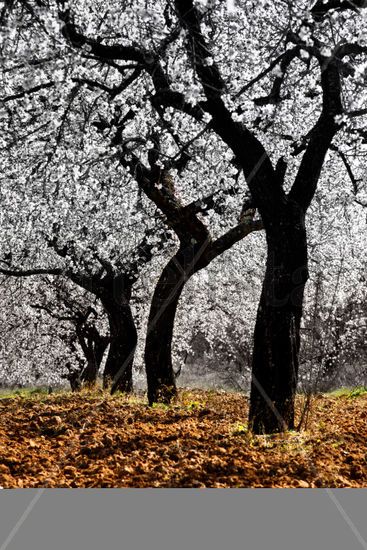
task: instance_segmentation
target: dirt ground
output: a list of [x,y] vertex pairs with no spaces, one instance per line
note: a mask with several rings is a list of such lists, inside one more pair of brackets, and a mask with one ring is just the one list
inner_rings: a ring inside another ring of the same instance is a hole
[[[148,407],[143,397],[110,396],[102,393],[60,394],[4,398],[0,400],[0,486],[4,488],[25,487],[313,487],[367,487],[367,393],[355,396],[348,394],[337,396],[324,395],[313,397],[307,429],[271,436],[255,436],[247,430],[246,422],[248,403],[242,394],[211,391],[195,391],[181,390],[177,401],[169,407],[164,406]],[[297,403],[298,415],[302,407],[303,398],[299,397]]]

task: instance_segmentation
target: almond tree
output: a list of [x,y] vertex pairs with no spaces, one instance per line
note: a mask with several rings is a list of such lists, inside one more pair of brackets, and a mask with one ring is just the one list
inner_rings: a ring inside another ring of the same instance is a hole
[[[167,169],[157,164],[160,147],[156,138],[154,150],[157,155],[155,159],[150,158],[150,166],[145,166],[133,152],[129,151],[130,160],[126,160],[127,152],[122,150],[121,161],[135,174],[139,186],[164,214],[167,224],[175,233],[179,241],[179,246],[162,271],[153,294],[148,321],[145,351],[145,362],[147,377],[149,403],[160,402],[169,403],[172,397],[176,394],[175,379],[172,363],[172,342],[176,313],[180,297],[186,283],[194,274],[206,267],[216,258],[250,233],[263,228],[261,221],[254,220],[254,211],[248,203],[244,205],[240,222],[217,238],[213,239],[211,232],[199,217],[199,213],[205,213],[209,210],[220,210],[220,193],[215,193],[185,205],[181,201],[177,196],[174,182]],[[227,193],[236,193],[232,187]]]
[[[157,237],[155,228],[160,226],[149,207],[143,205],[136,191],[126,190],[121,171],[111,175],[111,153],[97,143],[90,145],[93,135],[98,140],[99,132],[105,116],[110,113],[108,102],[99,105],[98,93],[83,94],[83,82],[71,78],[69,87],[63,87],[58,80],[47,86],[38,85],[28,94],[25,88],[20,94],[5,93],[10,88],[19,89],[20,84],[29,86],[29,70],[45,69],[57,77],[56,65],[63,57],[53,42],[46,46],[47,39],[50,35],[38,19],[36,12],[17,1],[4,11],[8,16],[20,17],[12,28],[9,22],[9,34],[14,31],[18,39],[14,42],[5,35],[3,46],[7,66],[4,72],[4,93],[1,97],[4,156],[2,162],[2,203],[4,215],[1,220],[2,230],[2,268],[4,274],[20,277],[46,274],[65,277],[96,297],[102,304],[109,320],[110,340],[104,375],[105,386],[113,384],[115,390],[132,391],[132,366],[137,340],[136,328],[131,309],[132,288],[143,269],[159,249],[166,232],[162,230]],[[52,56],[39,62],[37,58],[43,48]],[[33,44],[34,59],[27,58],[27,46]],[[70,66],[70,59],[66,57],[62,65],[67,71]]]
[[[37,312],[43,312],[51,318],[58,322],[56,333],[57,337],[61,338],[74,356],[79,359],[79,350],[80,348],[85,359],[80,362],[78,369],[69,361],[66,366],[70,369],[66,376],[73,388],[73,380],[79,388],[83,384],[87,387],[95,386],[104,354],[109,343],[109,336],[105,335],[100,328],[100,316],[96,304],[90,305],[90,296],[86,293],[75,293],[68,282],[59,278],[49,279],[40,281],[39,294],[34,302],[29,306]],[[66,330],[62,330],[60,326],[66,326]]]
[[[1,267],[0,272],[6,275],[16,277],[26,277],[44,275],[60,276],[65,277],[97,298],[101,303],[108,317],[109,329],[108,341],[101,339],[93,326],[86,326],[86,322],[92,310],[88,307],[88,314],[78,311],[68,316],[69,321],[74,321],[79,342],[87,358],[89,365],[84,377],[86,382],[94,382],[105,350],[109,346],[103,377],[106,389],[112,384],[113,391],[119,390],[126,392],[132,391],[132,369],[135,350],[137,342],[137,332],[130,304],[132,288],[138,277],[142,266],[150,261],[152,247],[142,242],[136,254],[136,259],[130,262],[128,271],[125,263],[115,262],[114,266],[106,260],[101,260],[103,266],[98,270],[85,263],[82,270],[69,267],[36,267],[27,269],[16,267]],[[54,237],[51,244],[61,257],[75,258],[75,252],[72,246],[67,244],[61,247],[57,242]],[[47,306],[48,312],[57,318],[58,314]]]

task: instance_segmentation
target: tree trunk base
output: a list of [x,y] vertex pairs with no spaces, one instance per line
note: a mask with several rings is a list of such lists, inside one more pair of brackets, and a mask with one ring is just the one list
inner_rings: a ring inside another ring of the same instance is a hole
[[87,390],[88,391],[93,391],[96,389],[97,385],[97,381],[95,380],[93,381],[85,381],[83,384],[83,389]]
[[126,370],[124,374],[118,381],[114,382],[113,377],[109,376],[104,377],[103,382],[103,390],[109,390],[112,396],[117,392],[127,393],[128,394],[133,392],[132,372],[126,374]]
[[118,381],[118,383],[112,383],[110,392],[112,396],[113,395],[117,392],[123,392],[121,393],[131,394],[133,391],[133,384],[131,379],[126,379],[128,380]]
[[250,428],[253,433],[257,435],[280,433],[291,430],[294,430],[294,400],[287,400],[283,403],[277,403],[274,407],[264,403],[263,398],[256,401],[258,402],[251,403],[250,412]]
[[173,399],[177,396],[177,390],[175,384],[170,384],[168,385],[159,385],[159,387],[151,388],[148,392],[148,400],[150,407],[155,403],[159,403],[169,405]]

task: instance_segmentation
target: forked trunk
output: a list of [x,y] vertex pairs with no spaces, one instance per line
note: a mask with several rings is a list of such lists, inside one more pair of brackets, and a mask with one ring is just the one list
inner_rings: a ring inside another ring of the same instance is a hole
[[122,292],[116,286],[113,292],[105,292],[102,298],[102,302],[108,316],[110,332],[110,345],[105,367],[103,378],[103,384],[104,388],[111,387],[112,394],[116,391],[131,392],[133,387],[132,380],[132,369],[135,351],[137,343],[137,333],[130,305],[130,295]]
[[305,284],[308,278],[307,241],[303,215],[294,203],[287,203],[283,213],[272,227],[267,229],[267,238],[268,252],[266,270],[258,311],[255,329],[249,421],[254,433],[272,433],[294,428],[294,406],[298,377],[300,337],[300,328]]
[[96,330],[95,334],[91,335],[87,339],[84,351],[87,360],[87,364],[81,375],[81,379],[86,387],[92,388],[96,385],[98,374],[104,354],[108,344],[108,338],[99,335]]

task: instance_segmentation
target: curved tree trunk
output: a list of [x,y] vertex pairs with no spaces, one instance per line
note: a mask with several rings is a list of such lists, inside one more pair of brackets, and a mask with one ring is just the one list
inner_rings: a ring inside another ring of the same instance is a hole
[[193,260],[195,252],[195,247],[189,247],[184,250],[180,249],[164,268],[155,289],[151,304],[147,330],[145,353],[145,361],[148,389],[148,400],[150,405],[156,402],[169,403],[177,393],[173,368],[171,350],[175,317],[179,300],[183,289],[187,281],[193,273]]
[[308,277],[307,241],[304,223],[304,217],[294,203],[288,203],[283,214],[267,232],[268,252],[266,270],[258,311],[255,329],[249,420],[254,433],[272,433],[294,428],[294,403],[298,377],[300,337],[300,326],[305,285]]
[[119,391],[128,392],[132,392],[132,369],[135,351],[137,343],[137,332],[131,310],[129,296],[118,292],[115,287],[115,292],[105,292],[101,299],[108,316],[110,331],[110,345],[105,367],[103,378],[103,385],[105,389],[111,385],[111,392]]
[[156,402],[168,403],[176,393],[175,376],[172,365],[172,340],[176,313],[179,300],[186,283],[191,276],[205,267],[218,256],[253,230],[259,229],[260,225],[253,226],[241,224],[226,233],[214,242],[210,238],[181,247],[164,268],[155,289],[151,305],[148,323],[145,352],[145,360],[148,388],[148,396],[149,404]]

